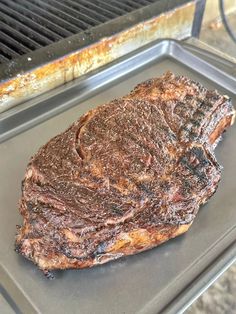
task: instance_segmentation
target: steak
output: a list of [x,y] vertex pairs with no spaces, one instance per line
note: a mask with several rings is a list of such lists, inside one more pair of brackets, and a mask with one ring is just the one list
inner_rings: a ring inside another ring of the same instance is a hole
[[105,263],[123,256],[137,253],[154,247],[187,231],[191,225],[201,205],[207,201],[216,190],[221,176],[221,167],[216,161],[214,150],[224,130],[233,123],[235,113],[229,97],[221,95],[216,91],[207,90],[202,85],[187,78],[167,72],[163,77],[151,79],[138,85],[129,95],[100,106],[84,115],[66,130],[49,141],[30,160],[22,186],[22,196],[20,202],[20,212],[23,217],[23,225],[18,227],[16,239],[16,251],[35,263],[48,277],[53,269],[83,268]]

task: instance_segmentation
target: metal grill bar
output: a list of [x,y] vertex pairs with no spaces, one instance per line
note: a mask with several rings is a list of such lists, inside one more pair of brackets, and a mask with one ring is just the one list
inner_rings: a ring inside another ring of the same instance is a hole
[[[15,0],[15,4],[17,2],[19,3],[18,8],[21,13],[26,16],[32,19],[39,24],[46,26],[49,29],[56,34],[61,38],[69,36],[70,36],[74,33],[69,31],[64,28],[64,24],[63,22],[63,27],[54,23],[53,24],[52,18],[50,19],[45,18],[41,13],[39,9],[38,11],[36,6],[36,11],[34,5],[24,0]],[[23,3],[24,7],[21,7]]]
[[116,6],[114,6],[105,0],[104,1],[102,0],[97,0],[93,1],[98,4],[97,5],[111,12],[115,12],[118,16],[123,15],[125,11],[120,8]]
[[44,46],[48,45],[52,43],[52,41],[39,33],[30,28],[26,26],[20,21],[15,18],[13,14],[13,18],[12,16],[3,12],[3,8],[1,5],[1,19],[7,24],[20,31],[28,37],[32,39],[38,43],[42,46]]
[[0,34],[1,42],[6,45],[10,48],[14,50],[15,51],[19,52],[19,54],[23,54],[27,53],[31,51],[30,49],[24,46],[13,38],[12,38],[8,35],[0,30]]
[[62,2],[68,6],[74,9],[75,9],[80,12],[86,16],[86,17],[91,16],[99,22],[105,22],[109,20],[110,19],[97,13],[96,11],[92,10],[91,9],[86,7],[81,3],[76,2],[72,0],[62,0],[59,2]]
[[77,32],[82,30],[86,30],[90,25],[79,20],[80,19],[75,18],[64,11],[64,8],[61,8],[60,3],[57,3],[57,5],[55,8],[55,2],[54,5],[50,4],[50,1],[45,2],[40,0],[27,0],[28,2],[33,3],[38,6],[38,8],[44,9],[45,10],[49,12],[53,15],[55,19],[58,17],[59,17],[68,23],[77,27]]
[[111,12],[98,6],[92,1],[93,2],[86,0],[79,0],[80,6],[81,4],[85,7],[90,9],[95,12],[96,12],[101,15],[107,17],[108,19],[112,19],[116,17],[118,17],[116,16],[118,15],[113,12]]
[[[8,61],[9,61],[9,59],[5,57],[1,54],[0,55],[0,63],[4,63]],[[1,48],[0,47],[0,49],[1,49]]]
[[[42,8],[40,7],[32,1],[24,0],[25,4],[25,8],[26,6],[30,11],[35,13],[36,12],[40,17],[45,19],[45,20],[49,21],[53,24],[60,28],[64,29],[64,32],[69,32],[70,34],[74,34],[81,31],[82,29],[73,24],[68,22],[64,19],[59,16],[54,14],[49,10],[46,8]],[[63,34],[61,33],[59,34],[63,36]]]
[[53,14],[47,10],[43,8],[39,8],[36,4],[32,3],[32,1],[25,0],[26,6],[27,7],[32,11],[34,12],[36,11],[42,17],[49,21],[68,32],[69,32],[72,34],[79,32],[81,29],[74,25],[66,21],[58,16]]
[[[27,29],[28,33],[31,31],[35,31],[37,35],[40,34],[45,40],[45,44],[49,44],[55,40],[53,36],[53,34],[52,36],[49,30],[48,30],[43,26],[41,26],[36,23],[32,20],[23,15],[19,12],[16,10],[6,6],[3,3],[1,6],[1,11],[5,13],[7,15],[11,17],[18,22],[22,23]],[[3,1],[5,0],[1,0]]]
[[2,54],[6,57],[11,60],[13,56],[14,57],[17,57],[21,54],[19,54],[15,51],[13,50],[2,42],[0,42],[0,47]]
[[74,17],[84,24],[85,27],[95,26],[95,25],[99,24],[99,21],[98,21],[92,17],[85,15],[78,10],[76,10],[76,11],[66,4],[61,1],[49,0],[47,0],[47,3],[52,4],[54,7],[56,4],[56,7]]
[[28,17],[28,10],[25,8],[21,9],[23,8],[15,2],[14,2],[11,0],[5,1],[7,0],[1,0],[1,1],[6,3],[5,11],[7,6],[12,9],[12,10],[17,12],[21,19],[22,21],[22,16],[24,17],[25,21],[28,25],[33,27],[36,31],[40,31],[39,30],[45,35],[54,41],[56,40],[60,40],[62,37],[58,35],[41,25],[37,23],[35,23],[34,16],[31,18]]
[[42,46],[27,36],[7,24],[0,21],[0,26],[2,30],[5,34],[7,34],[12,37],[11,38],[15,39],[20,43],[27,47],[31,50],[33,50],[41,47]]
[[123,9],[127,12],[129,12],[133,10],[133,7],[125,3],[121,2],[118,0],[110,0],[110,4],[111,3]]
[[136,9],[140,7],[139,3],[138,2],[140,1],[137,1],[137,4],[136,1],[133,1],[125,0],[124,3],[131,6],[134,10],[134,7]]
[[111,20],[141,8],[159,0],[65,0],[0,0],[0,64],[28,53],[74,35],[86,31],[90,33],[89,29],[98,26]]
[[139,3],[139,7],[145,6],[149,4],[150,4],[149,0],[141,0],[135,1],[131,0],[131,2],[133,2],[137,3],[138,2]]

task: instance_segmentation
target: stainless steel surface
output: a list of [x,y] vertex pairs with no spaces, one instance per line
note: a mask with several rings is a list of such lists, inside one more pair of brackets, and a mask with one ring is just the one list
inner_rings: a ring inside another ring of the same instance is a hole
[[12,308],[11,308],[9,304],[3,296],[4,295],[0,294],[0,307],[1,313],[6,314],[14,314],[14,312]]
[[199,57],[204,59],[206,61],[214,65],[218,68],[229,74],[234,77],[236,77],[236,59],[229,55],[205,43],[198,39],[191,37],[190,38],[186,40],[183,44],[185,49],[186,49]]
[[[236,147],[235,143],[236,127],[232,127],[227,133],[217,149],[217,158],[224,167],[222,179],[218,191],[200,211],[190,230],[183,236],[168,242],[155,249],[133,256],[127,257],[103,266],[84,270],[57,272],[55,281],[46,280],[36,267],[13,251],[15,225],[21,222],[16,206],[20,193],[20,183],[30,156],[42,145],[53,136],[62,131],[82,114],[91,108],[127,93],[138,83],[151,77],[158,76],[167,70],[186,75],[200,82],[210,89],[218,88],[221,92],[230,94],[236,104],[235,87],[235,81],[229,76],[211,66],[200,59],[193,56],[178,45],[174,44],[166,50],[160,45],[154,49],[149,46],[149,53],[142,52],[137,56],[132,56],[130,64],[124,62],[119,65],[121,72],[116,71],[112,74],[117,76],[118,80],[108,83],[112,73],[108,73],[106,89],[90,99],[84,100],[76,106],[34,127],[0,144],[0,167],[1,171],[0,210],[0,276],[2,284],[20,308],[27,308],[28,312],[55,313],[127,313],[155,313],[164,309],[169,313],[182,310],[225,268],[236,258],[236,214],[235,207]],[[68,95],[72,90],[71,97],[74,103],[80,92],[80,88],[67,89],[65,93],[55,96],[48,100],[68,103]],[[219,83],[225,86],[220,88]]]
[[219,64],[218,62],[217,65],[217,66],[221,66],[221,64],[222,62],[227,64],[228,61],[235,65],[236,63],[236,58],[235,58],[231,55],[230,55],[225,51],[220,50],[219,51],[220,47],[214,47],[210,45],[210,43],[203,42],[202,40],[195,38],[191,37],[184,41],[186,42],[193,46],[193,51],[194,49],[197,54],[199,49],[205,52],[203,53],[205,54],[209,53],[215,55],[216,55],[221,59]]

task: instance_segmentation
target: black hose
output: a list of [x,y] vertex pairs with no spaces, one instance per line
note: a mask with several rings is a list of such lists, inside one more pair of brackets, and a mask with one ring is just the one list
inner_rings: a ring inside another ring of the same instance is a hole
[[227,32],[233,41],[236,42],[236,35],[231,28],[231,26],[230,26],[227,18],[225,12],[224,4],[224,0],[219,0],[219,6],[221,18],[224,26]]

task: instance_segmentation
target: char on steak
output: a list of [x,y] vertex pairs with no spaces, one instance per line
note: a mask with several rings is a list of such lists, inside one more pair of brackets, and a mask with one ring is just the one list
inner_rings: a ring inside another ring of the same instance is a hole
[[34,263],[47,274],[56,269],[83,268],[105,263],[123,256],[137,253],[154,247],[187,231],[191,225],[201,205],[207,201],[216,190],[221,176],[221,168],[215,159],[214,151],[223,131],[234,122],[234,110],[229,98],[220,94],[216,91],[207,90],[202,85],[187,78],[167,72],[163,77],[151,79],[138,85],[129,95],[112,101],[86,113],[66,130],[49,141],[30,160],[22,186],[22,196],[20,202],[20,212],[23,217],[23,225],[19,227],[16,239],[16,250]]

